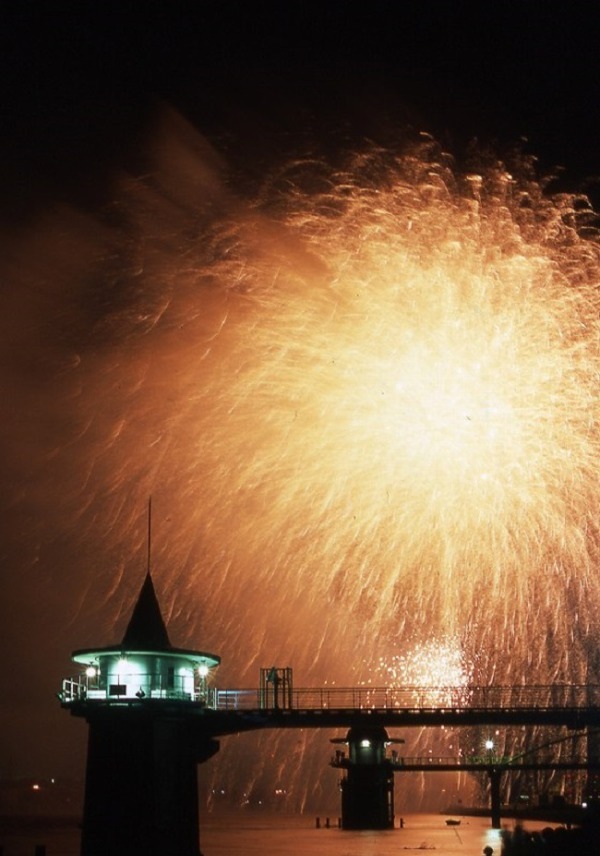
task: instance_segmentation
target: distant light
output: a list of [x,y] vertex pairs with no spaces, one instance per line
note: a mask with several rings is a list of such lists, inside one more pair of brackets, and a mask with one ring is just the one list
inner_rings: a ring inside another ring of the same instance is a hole
[[209,667],[205,664],[203,664],[198,667],[198,673],[201,678],[203,678],[207,676],[209,672]]
[[582,802],[581,807],[585,809],[589,806],[588,805],[587,802]]
[[365,739],[360,742],[360,746],[364,748],[367,748],[371,746],[371,744],[370,740],[366,739]]
[[96,668],[93,666],[88,666],[86,669],[85,673],[88,678],[92,678],[96,676],[97,672],[96,673]]
[[32,785],[32,790],[37,791],[41,790],[40,789],[40,785],[36,783]]
[[493,740],[489,739],[485,741],[485,748],[488,750],[492,750],[494,746]]

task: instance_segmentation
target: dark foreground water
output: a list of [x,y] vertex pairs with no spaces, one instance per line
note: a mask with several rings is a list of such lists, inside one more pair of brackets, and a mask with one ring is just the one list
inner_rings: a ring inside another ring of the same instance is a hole
[[[459,826],[446,826],[444,814],[406,814],[404,829],[373,832],[342,831],[336,828],[315,828],[315,818],[304,815],[284,816],[276,814],[220,812],[202,817],[201,848],[204,856],[395,856],[402,853],[435,852],[436,856],[455,854],[481,856],[483,848],[488,845],[494,849],[494,856],[499,856],[501,848],[498,832],[490,829],[488,819],[464,817]],[[45,844],[47,856],[76,856],[79,852],[79,829],[74,826],[50,826],[39,824],[4,830],[0,833],[0,844],[3,848],[2,856],[34,856],[36,845]],[[528,829],[538,829],[548,824],[525,824]],[[107,854],[107,856],[126,856],[126,854]],[[505,826],[514,827],[510,821]]]

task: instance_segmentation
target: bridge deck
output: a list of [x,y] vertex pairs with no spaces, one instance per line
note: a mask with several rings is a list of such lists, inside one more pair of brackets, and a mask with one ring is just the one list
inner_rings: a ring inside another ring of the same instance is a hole
[[492,708],[388,709],[384,708],[290,709],[273,709],[203,710],[203,729],[215,736],[242,731],[265,728],[330,728],[371,727],[402,728],[447,726],[456,727],[489,725],[506,726],[516,725],[565,726],[571,729],[579,729],[592,725],[600,726],[600,710],[596,708],[537,708]]
[[564,725],[574,728],[600,723],[600,686],[552,685],[546,686],[423,687],[332,687],[287,689],[278,693],[270,687],[267,693],[254,690],[214,690],[211,708],[225,719],[245,721],[250,728],[252,721],[261,722],[257,727],[334,727],[358,724],[367,724],[402,727],[452,725]]
[[279,708],[298,710],[367,709],[401,710],[478,709],[482,710],[517,709],[563,709],[600,708],[600,685],[557,685],[437,687],[379,687],[363,686],[355,687],[285,688],[279,691],[270,687],[267,691],[251,689],[213,689],[210,705],[217,710]]
[[210,689],[204,696],[162,690],[156,695],[111,695],[108,691],[86,685],[80,678],[64,680],[61,703],[76,715],[102,715],[102,710],[117,707],[149,712],[155,705],[177,707],[201,718],[203,731],[214,736],[261,728],[334,728],[370,724],[390,727],[496,725],[559,725],[577,728],[600,724],[600,687],[580,685],[452,687],[340,687],[300,688],[269,686],[258,689]]
[[[600,761],[591,761],[578,757],[555,759],[550,758],[532,759],[527,759],[523,757],[493,757],[487,756],[469,757],[401,756],[395,755],[387,759],[390,769],[395,771],[414,772],[456,772],[460,771],[475,772],[504,771],[576,770],[587,770],[600,767]],[[348,757],[333,757],[331,767],[345,769],[349,764]]]

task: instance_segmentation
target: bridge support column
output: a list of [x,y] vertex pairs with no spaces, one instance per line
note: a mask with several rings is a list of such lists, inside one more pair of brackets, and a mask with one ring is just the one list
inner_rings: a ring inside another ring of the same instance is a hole
[[501,808],[500,783],[501,771],[491,767],[488,771],[490,782],[490,795],[491,817],[491,823],[493,829],[501,829]]
[[583,796],[586,802],[591,803],[597,803],[600,798],[600,772],[598,768],[598,764],[600,760],[600,735],[597,729],[589,726],[586,728],[587,734],[587,756],[588,766],[585,787],[585,792]]
[[385,755],[386,745],[390,741],[384,728],[351,728],[345,739],[336,739],[331,742],[346,743],[348,746],[348,757],[342,752],[337,753],[331,765],[345,770],[345,775],[341,782],[341,812],[343,829],[394,829],[394,777],[392,765]]

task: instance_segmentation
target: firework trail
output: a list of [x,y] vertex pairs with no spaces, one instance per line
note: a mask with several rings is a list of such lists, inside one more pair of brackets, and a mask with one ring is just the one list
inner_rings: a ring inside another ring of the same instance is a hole
[[182,127],[146,178],[122,181],[118,203],[95,220],[91,236],[70,219],[68,230],[78,259],[56,267],[75,284],[52,312],[50,389],[35,390],[52,421],[51,440],[36,438],[43,463],[34,476],[49,521],[82,559],[71,611],[87,610],[86,633],[72,647],[101,642],[90,620],[114,621],[115,596],[123,599],[119,620],[124,621],[139,580],[129,582],[133,556],[144,554],[144,508],[151,494],[156,512],[155,575],[178,643],[193,642],[223,655],[220,684],[256,685],[259,665],[293,665],[297,684],[365,682],[379,662],[435,640],[457,640],[474,683],[584,682],[598,630],[598,377],[600,369],[598,247],[584,200],[547,194],[523,160],[512,172],[489,157],[465,174],[427,137],[389,152],[366,146],[332,166],[315,159],[289,162],[242,199],[228,190],[222,162]]
[[[335,660],[340,679],[348,658],[340,656],[340,612],[371,639],[404,626],[406,616],[422,615],[430,627],[469,636],[475,651],[500,637],[510,650],[510,665],[491,658],[502,680],[519,679],[503,672],[529,656],[531,623],[564,639],[577,618],[586,635],[594,618],[585,601],[596,578],[598,308],[596,247],[577,236],[572,199],[545,200],[538,185],[513,179],[498,165],[482,176],[456,177],[433,144],[399,157],[371,152],[355,158],[346,170],[327,175],[322,166],[297,164],[264,190],[251,211],[215,225],[210,258],[194,272],[183,300],[186,324],[174,344],[163,334],[163,356],[174,362],[173,372],[152,371],[152,382],[176,389],[170,436],[165,434],[162,400],[123,427],[131,437],[143,420],[160,427],[165,486],[178,510],[186,506],[178,538],[190,549],[198,543],[232,575],[232,585],[215,573],[216,599],[233,594],[258,607],[253,618],[263,637],[311,628],[312,650]],[[533,667],[545,676],[572,678],[574,665],[541,646]]]

